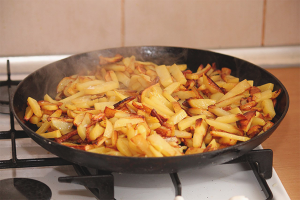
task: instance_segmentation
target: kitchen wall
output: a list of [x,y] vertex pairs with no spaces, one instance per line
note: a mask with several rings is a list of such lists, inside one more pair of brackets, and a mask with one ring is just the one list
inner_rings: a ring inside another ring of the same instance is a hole
[[99,49],[114,47],[140,45],[163,45],[210,49],[273,46],[281,46],[300,45],[300,0],[294,0],[50,0],[0,0],[0,56],[44,55],[59,54],[72,54]]

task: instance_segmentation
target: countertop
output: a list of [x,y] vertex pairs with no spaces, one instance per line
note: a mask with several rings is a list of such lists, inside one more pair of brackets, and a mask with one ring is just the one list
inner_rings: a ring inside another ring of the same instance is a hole
[[300,199],[300,140],[299,134],[300,134],[300,67],[294,67],[292,68],[286,68],[266,69],[271,73],[279,79],[283,84],[286,88],[288,92],[290,100],[290,104],[288,112],[286,116],[273,134],[262,145],[264,149],[273,149],[273,166],[282,182],[282,183],[291,199]]

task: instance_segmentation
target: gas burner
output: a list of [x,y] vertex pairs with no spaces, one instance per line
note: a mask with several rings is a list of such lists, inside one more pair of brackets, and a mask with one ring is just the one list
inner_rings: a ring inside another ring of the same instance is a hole
[[8,178],[10,179],[5,179],[0,181],[0,195],[1,193],[0,199],[7,200],[26,200],[30,199],[39,200],[50,200],[52,195],[52,193],[49,187],[45,184],[39,181],[33,179],[25,178]]

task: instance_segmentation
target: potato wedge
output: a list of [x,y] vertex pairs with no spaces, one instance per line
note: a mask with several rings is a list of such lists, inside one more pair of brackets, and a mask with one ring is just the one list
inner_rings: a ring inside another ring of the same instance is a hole
[[156,134],[151,134],[147,139],[155,149],[162,153],[165,156],[175,156],[176,152],[172,146],[171,148],[171,145],[163,139],[160,135]]
[[37,117],[42,117],[42,113],[41,108],[37,101],[34,99],[30,97],[28,97],[27,101],[33,112]]
[[201,146],[203,142],[203,140],[206,135],[208,127],[208,125],[204,119],[200,118],[196,120],[196,124],[194,133],[193,138],[193,147],[197,148],[201,147]]
[[251,86],[246,79],[240,82],[233,88],[222,97],[219,101],[220,102],[226,99],[229,99],[230,98],[238,95],[249,89],[250,89]]

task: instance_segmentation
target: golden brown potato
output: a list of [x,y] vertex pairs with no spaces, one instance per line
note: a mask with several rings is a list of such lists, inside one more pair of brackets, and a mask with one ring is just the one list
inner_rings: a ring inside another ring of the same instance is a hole
[[70,147],[90,152],[118,156],[151,157],[178,156],[212,151],[246,141],[271,128],[274,123],[270,121],[276,115],[274,105],[281,90],[273,91],[274,85],[271,83],[255,87],[252,80],[242,80],[232,75],[229,68],[217,69],[215,64],[200,65],[196,73],[187,69],[188,66],[184,64],[167,66],[148,62],[137,61],[134,56],[124,58],[121,54],[113,57],[99,57],[99,66],[90,73],[65,77],[57,84],[57,94],[54,99],[45,93],[44,99],[38,101],[30,97],[28,99],[24,119],[33,124],[37,124],[39,128],[36,133],[47,138],[52,138],[57,142]]

